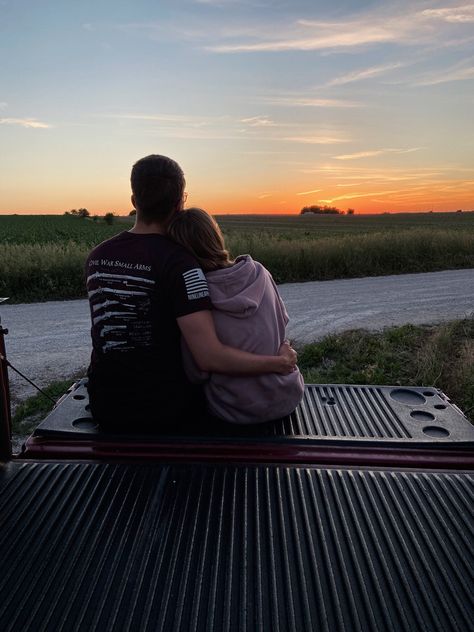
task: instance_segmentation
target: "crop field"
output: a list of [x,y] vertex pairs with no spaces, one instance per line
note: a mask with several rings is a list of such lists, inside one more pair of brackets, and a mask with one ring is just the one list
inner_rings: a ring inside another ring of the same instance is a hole
[[33,245],[58,244],[63,245],[72,242],[86,246],[91,247],[110,237],[124,229],[123,224],[108,225],[102,221],[95,221],[69,216],[45,215],[0,215],[0,246],[26,244]]
[[[259,215],[217,216],[232,256],[248,252],[269,269],[277,282],[320,280],[474,267],[474,212],[464,213],[432,213],[340,216],[299,215],[293,216]],[[34,216],[2,215],[0,219],[0,296],[10,296],[13,303],[84,297],[84,262],[91,248],[102,241],[128,228],[133,220],[129,218],[117,218],[111,226],[103,221],[66,216]]]
[[260,233],[272,235],[281,239],[294,240],[305,239],[309,240],[347,235],[357,235],[376,233],[395,233],[403,231],[411,231],[419,229],[428,230],[450,230],[474,232],[474,211],[461,213],[409,213],[370,215],[291,215],[238,215],[216,216],[216,219],[225,233],[231,236],[235,234],[251,234],[255,236]]

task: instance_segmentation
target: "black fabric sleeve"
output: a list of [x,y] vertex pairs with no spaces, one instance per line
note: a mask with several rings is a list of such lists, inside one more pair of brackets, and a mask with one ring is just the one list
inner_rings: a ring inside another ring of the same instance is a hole
[[183,249],[177,249],[170,259],[166,268],[166,272],[164,281],[165,285],[166,294],[170,302],[171,308],[176,318],[200,311],[212,309],[212,306],[209,294],[208,285],[204,274],[197,262],[192,256]]

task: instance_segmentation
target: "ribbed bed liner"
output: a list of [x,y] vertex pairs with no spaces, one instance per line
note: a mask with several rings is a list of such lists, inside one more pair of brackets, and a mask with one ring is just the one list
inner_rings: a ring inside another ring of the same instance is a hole
[[470,473],[388,471],[267,466],[141,465],[74,463],[11,463],[0,467],[0,630],[126,631],[189,630],[320,631],[472,631],[474,614],[472,595],[472,519],[473,483]]

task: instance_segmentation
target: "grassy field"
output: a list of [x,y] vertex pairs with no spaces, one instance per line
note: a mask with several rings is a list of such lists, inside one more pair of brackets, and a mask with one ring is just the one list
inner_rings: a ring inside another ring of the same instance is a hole
[[[338,216],[261,216],[217,216],[232,255],[248,253],[261,262],[271,271],[277,282],[320,280],[474,267],[474,212],[468,213],[435,213]],[[101,221],[63,216],[5,216],[0,216],[0,296],[10,296],[13,302],[23,302],[84,297],[83,265],[88,253],[93,246],[127,228],[133,220],[123,217],[110,226]]]
[[358,235],[378,233],[396,233],[420,229],[441,231],[450,230],[474,232],[474,212],[463,213],[409,213],[370,215],[312,215],[308,214],[300,216],[276,215],[239,215],[215,216],[226,235],[253,235],[264,234],[287,240],[310,240],[347,235]]

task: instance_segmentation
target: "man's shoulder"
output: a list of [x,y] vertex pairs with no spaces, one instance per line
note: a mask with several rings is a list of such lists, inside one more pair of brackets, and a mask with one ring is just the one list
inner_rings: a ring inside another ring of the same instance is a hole
[[107,249],[113,248],[121,242],[126,241],[127,237],[127,231],[124,231],[112,237],[105,240],[97,245],[90,251],[89,258],[92,258],[102,251],[109,250]]
[[171,268],[184,266],[188,266],[194,268],[200,268],[199,264],[193,255],[189,251],[179,244],[166,237],[165,239],[166,245],[164,249],[167,267]]

